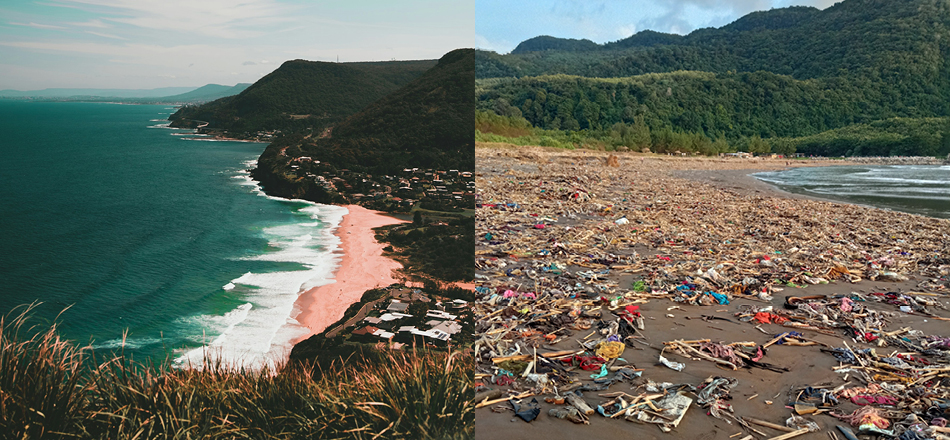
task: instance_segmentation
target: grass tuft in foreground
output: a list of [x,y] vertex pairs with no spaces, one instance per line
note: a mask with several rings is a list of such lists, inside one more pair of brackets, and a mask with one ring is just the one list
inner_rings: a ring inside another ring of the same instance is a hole
[[224,439],[237,438],[260,439],[331,438],[377,439],[461,439],[473,437],[472,377],[474,362],[458,353],[397,352],[384,356],[382,362],[371,363],[350,359],[321,372],[303,364],[290,364],[277,371],[250,372],[213,363],[201,370],[181,370],[132,362],[120,354],[98,361],[89,347],[78,347],[58,337],[56,325],[29,326],[30,305],[17,316],[0,318],[0,438],[23,439]]

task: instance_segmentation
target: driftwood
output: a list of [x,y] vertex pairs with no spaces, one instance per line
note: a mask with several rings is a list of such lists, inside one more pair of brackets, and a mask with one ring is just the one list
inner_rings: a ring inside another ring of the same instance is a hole
[[796,430],[785,434],[770,438],[769,440],[784,440],[799,436],[809,432],[808,428],[801,428],[803,429]]
[[580,397],[572,393],[566,395],[565,398],[566,402],[570,404],[576,408],[581,412],[586,415],[591,415],[595,412],[593,408],[588,404]]
[[492,400],[484,401],[475,405],[476,409],[498,403],[503,402],[514,399],[520,399],[534,395],[533,391],[527,391],[517,395],[510,396],[505,398],[501,398]]

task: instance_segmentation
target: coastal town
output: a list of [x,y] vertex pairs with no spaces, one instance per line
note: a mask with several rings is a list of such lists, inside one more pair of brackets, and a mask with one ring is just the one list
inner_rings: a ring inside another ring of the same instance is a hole
[[309,180],[318,185],[329,194],[337,195],[347,203],[355,203],[377,210],[391,212],[407,212],[417,205],[421,208],[434,211],[458,211],[473,206],[475,199],[475,185],[473,173],[469,171],[410,168],[403,169],[400,173],[391,175],[376,175],[338,168],[307,156],[290,159],[289,174],[297,180]]
[[340,336],[349,344],[381,344],[383,348],[398,350],[414,344],[438,347],[446,347],[457,343],[463,339],[462,330],[466,323],[471,323],[471,308],[468,301],[461,299],[450,299],[399,284],[395,284],[384,289],[385,294],[378,299],[363,304],[356,315],[328,331],[326,336],[331,339]]

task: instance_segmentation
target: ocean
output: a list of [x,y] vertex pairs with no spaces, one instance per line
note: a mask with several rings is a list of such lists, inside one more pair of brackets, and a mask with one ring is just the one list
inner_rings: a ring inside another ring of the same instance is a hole
[[347,209],[265,196],[247,174],[266,144],[204,139],[188,130],[169,129],[166,119],[175,109],[169,106],[0,101],[0,186],[0,315],[27,303],[42,302],[35,309],[37,322],[58,319],[62,335],[81,344],[91,344],[97,353],[120,350],[136,359],[200,365],[207,355],[230,364],[255,368],[286,358],[293,340],[307,333],[291,317],[299,290],[332,282],[332,272],[339,263],[338,238],[332,234]]
[[877,166],[839,166],[794,168],[780,171],[758,173],[753,176],[789,192],[846,202],[941,218],[950,218],[950,165],[881,165]]

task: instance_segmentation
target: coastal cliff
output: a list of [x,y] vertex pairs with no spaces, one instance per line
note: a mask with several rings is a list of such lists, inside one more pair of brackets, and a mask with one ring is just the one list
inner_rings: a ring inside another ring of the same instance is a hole
[[434,67],[403,87],[375,102],[317,136],[290,134],[275,139],[262,154],[252,175],[268,193],[276,196],[301,198],[322,203],[358,203],[384,210],[392,210],[426,199],[437,208],[458,209],[474,205],[473,185],[464,181],[462,172],[474,170],[474,108],[470,88],[474,81],[474,50],[461,48],[444,55]]

